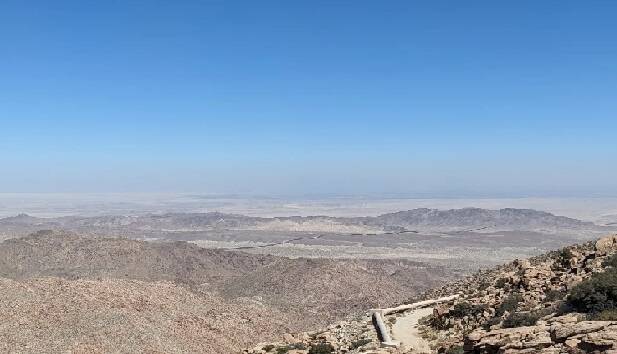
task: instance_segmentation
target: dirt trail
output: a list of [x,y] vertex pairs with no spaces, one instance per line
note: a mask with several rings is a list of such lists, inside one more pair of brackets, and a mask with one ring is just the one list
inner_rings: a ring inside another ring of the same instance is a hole
[[393,340],[401,343],[402,349],[406,350],[413,349],[415,353],[430,353],[431,351],[428,342],[422,338],[418,330],[418,320],[433,313],[433,308],[429,307],[430,308],[422,308],[406,312],[403,316],[398,317],[391,330],[392,334]]

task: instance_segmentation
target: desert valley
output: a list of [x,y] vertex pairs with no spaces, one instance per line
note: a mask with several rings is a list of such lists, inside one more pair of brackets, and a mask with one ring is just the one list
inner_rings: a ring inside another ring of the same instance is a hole
[[[233,213],[209,212],[138,213],[134,215],[73,215],[38,217],[24,213],[0,219],[0,274],[2,281],[3,351],[58,352],[181,352],[238,353],[245,349],[252,353],[274,353],[314,353],[332,344],[332,352],[416,351],[432,347],[423,341],[423,347],[399,346],[384,350],[369,310],[382,309],[454,295],[469,297],[478,304],[477,282],[493,283],[513,259],[525,259],[617,232],[617,227],[609,223],[601,224],[530,209],[503,208],[494,210],[477,208],[445,209],[422,208],[370,216],[245,216]],[[412,329],[405,321],[416,323],[431,313],[433,306],[411,319],[388,316],[388,324],[398,336]],[[458,323],[452,328],[480,328],[483,322]],[[456,330],[447,337],[451,346],[463,339]],[[254,349],[258,342],[274,343]]]

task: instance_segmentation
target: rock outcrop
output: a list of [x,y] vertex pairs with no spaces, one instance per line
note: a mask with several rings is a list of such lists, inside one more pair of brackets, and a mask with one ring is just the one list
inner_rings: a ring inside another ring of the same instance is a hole
[[[597,274],[606,271],[604,262],[617,252],[617,235],[611,235],[596,241],[570,247],[528,260],[519,260],[487,272],[482,272],[451,287],[462,293],[461,297],[451,305],[438,307],[427,321],[425,327],[434,337],[433,345],[438,352],[461,352],[478,354],[511,353],[601,353],[617,351],[617,321],[595,321],[586,314],[576,312],[568,306],[567,295],[575,286]],[[436,292],[447,291],[448,285]]]
[[613,349],[617,354],[617,321],[581,321],[575,316],[567,315],[553,318],[541,324],[530,326],[494,330],[490,331],[477,330],[465,337],[464,350],[468,353],[557,353],[582,352],[606,352]]

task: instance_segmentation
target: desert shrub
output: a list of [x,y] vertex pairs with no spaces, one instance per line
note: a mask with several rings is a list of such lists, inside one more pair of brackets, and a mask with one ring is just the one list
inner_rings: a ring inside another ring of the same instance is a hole
[[572,305],[570,305],[567,301],[563,301],[558,304],[555,309],[555,315],[557,316],[561,316],[570,313],[574,312],[575,310]]
[[476,316],[483,313],[488,307],[487,305],[483,304],[478,305],[476,304],[472,304],[468,302],[460,302],[462,303],[455,304],[452,310],[448,313],[455,318],[461,318],[467,316]]
[[563,291],[557,290],[553,290],[551,289],[545,293],[545,299],[547,302],[551,302],[559,300],[562,300],[566,295],[567,294]]
[[351,344],[350,349],[353,350],[361,347],[372,342],[372,340],[368,339],[359,339],[361,340],[353,341]]
[[505,318],[502,324],[503,328],[511,328],[525,326],[530,326],[535,325],[539,318],[540,318],[540,314],[536,313],[518,313],[514,312],[516,313],[512,313]]
[[280,346],[276,349],[275,353],[278,354],[285,354],[289,353],[290,350],[295,349],[305,350],[307,346],[303,343],[300,342],[298,343],[289,344],[285,346]]
[[456,345],[448,348],[444,353],[445,354],[464,354],[464,350],[462,345]]
[[567,298],[567,303],[576,311],[595,314],[607,310],[617,309],[617,269],[610,269],[605,272],[593,274],[590,278],[575,286],[570,292]]
[[501,318],[499,317],[494,317],[490,319],[483,323],[482,327],[486,330],[489,330],[491,326],[497,325],[497,324],[501,323]]
[[501,278],[496,281],[495,286],[497,288],[504,288],[507,282],[507,279],[505,278]]
[[490,283],[484,280],[478,284],[478,290],[481,291],[486,290],[490,285]]
[[290,348],[286,346],[282,346],[284,347],[278,347],[276,350],[276,354],[284,354],[288,353]]
[[[484,311],[488,309],[488,306],[484,304],[472,304],[468,302],[460,302],[462,303],[455,304],[448,314],[452,317],[457,318],[462,318],[466,316],[475,317],[481,315]],[[440,330],[447,330],[450,326],[447,320],[447,316],[437,316],[431,315],[422,319],[423,323],[424,323],[435,329]]]
[[515,294],[511,294],[496,308],[496,312],[495,315],[499,317],[503,315],[506,311],[511,313],[515,311],[517,309],[518,305],[522,300],[522,296],[520,294],[514,293]]
[[308,354],[329,354],[334,352],[334,347],[330,344],[325,343],[321,343],[319,344],[311,345]]
[[602,262],[602,266],[605,267],[616,268],[617,270],[617,254],[615,254],[607,258]]
[[446,316],[435,316],[431,315],[426,317],[426,324],[433,328],[437,330],[445,330],[449,328],[450,327],[445,317]]
[[605,310],[596,314],[591,317],[591,320],[600,321],[617,321],[617,309],[612,309],[608,310]]
[[555,262],[556,261],[553,268],[562,270],[567,269],[570,267],[570,261],[574,256],[571,251],[567,248],[564,248],[556,252]]

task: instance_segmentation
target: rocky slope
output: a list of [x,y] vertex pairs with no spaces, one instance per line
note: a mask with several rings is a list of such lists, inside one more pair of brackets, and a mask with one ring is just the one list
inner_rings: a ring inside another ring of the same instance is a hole
[[[617,271],[614,267],[617,263],[617,234],[592,242],[572,246],[543,256],[521,261],[516,261],[488,272],[480,273],[464,282],[442,288],[437,293],[457,291],[463,295],[453,304],[437,308],[432,316],[426,320],[426,329],[434,338],[435,347],[443,351],[452,351],[456,348],[469,353],[563,353],[604,352],[617,349],[617,313],[613,311],[617,294],[614,288],[617,283]],[[593,308],[589,304],[602,305]]]
[[418,263],[408,261],[360,260],[345,261],[318,259],[304,259],[290,260],[282,259],[243,276],[236,278],[220,287],[221,293],[227,298],[245,297],[250,298],[259,298],[261,302],[298,316],[294,321],[311,322],[325,324],[331,321],[342,318],[349,314],[363,313],[368,308],[387,306],[397,303],[408,297],[410,289],[416,293],[426,290],[446,279],[452,279],[453,275],[435,267],[429,268]]
[[274,338],[288,332],[304,331],[323,326],[330,322],[361,313],[372,304],[382,306],[400,302],[409,294],[440,283],[450,276],[440,268],[407,261],[344,261],[293,259],[252,255],[240,252],[204,249],[186,242],[157,243],[115,238],[83,237],[65,232],[43,231],[24,238],[7,240],[0,244],[0,293],[4,294],[0,306],[0,352],[179,352],[234,353],[260,339]]
[[[411,298],[408,302],[457,294],[458,298],[452,302],[435,307],[432,315],[421,319],[420,331],[429,342],[433,352],[454,354],[459,353],[491,354],[504,353],[617,353],[617,234],[591,242],[572,246],[527,260],[518,260],[493,269],[479,272],[463,280],[451,283]],[[381,347],[369,315],[357,320],[339,322],[321,331],[285,337],[283,341],[268,343],[244,351],[248,353],[388,353],[402,353],[402,349]],[[397,317],[389,317],[389,323],[396,322]],[[415,353],[412,348],[408,353]]]
[[275,257],[255,255],[211,249],[206,249],[184,242],[156,243],[117,238],[88,238],[65,232],[41,231],[26,237],[6,240],[0,244],[0,276],[18,279],[43,276],[55,276],[71,279],[84,278],[95,279],[103,277],[110,278],[126,278],[150,281],[167,280],[185,284],[198,285],[226,278],[243,275],[255,269],[276,261]]
[[194,292],[170,282],[145,282],[133,280],[108,279],[100,280],[70,280],[49,277],[45,278],[34,278],[18,281],[0,277],[0,290],[2,297],[0,304],[0,352],[7,353],[195,353],[232,353],[251,343],[251,339],[259,336],[270,337],[290,328],[285,315],[271,309],[249,303],[238,303],[230,304],[211,294]]

